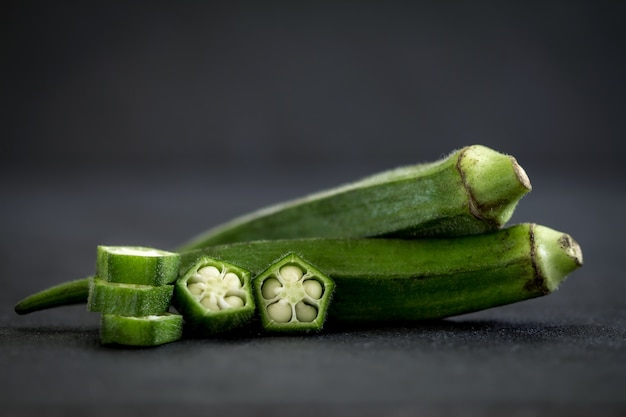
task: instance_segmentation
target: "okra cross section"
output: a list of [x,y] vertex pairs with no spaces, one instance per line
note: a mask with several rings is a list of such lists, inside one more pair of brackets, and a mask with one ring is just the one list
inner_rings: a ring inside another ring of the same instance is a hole
[[296,254],[291,253],[277,261],[254,279],[255,294],[260,310],[261,321],[264,328],[270,331],[316,331],[322,329],[326,315],[326,311],[331,299],[334,289],[334,281],[326,275]]
[[255,306],[252,290],[249,271],[228,263],[207,257],[201,257],[193,264],[175,284],[175,290],[174,301],[176,309],[184,316],[186,323],[196,335],[211,334],[235,329],[248,322],[254,314]]

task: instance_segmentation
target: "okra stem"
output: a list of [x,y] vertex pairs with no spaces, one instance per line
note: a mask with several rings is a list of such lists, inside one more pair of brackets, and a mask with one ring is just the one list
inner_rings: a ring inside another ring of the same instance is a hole
[[361,180],[257,211],[206,231],[178,248],[182,252],[213,245],[256,240],[313,238],[350,238],[390,236],[404,237],[443,236],[456,236],[481,233],[498,229],[509,220],[519,200],[531,190],[531,184],[525,172],[514,158],[483,146],[473,145],[461,149],[438,161],[390,170]]

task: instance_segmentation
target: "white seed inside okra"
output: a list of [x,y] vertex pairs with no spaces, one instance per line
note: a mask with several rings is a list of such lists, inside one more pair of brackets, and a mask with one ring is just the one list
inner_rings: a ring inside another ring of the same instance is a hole
[[272,299],[278,295],[282,287],[282,285],[278,279],[274,278],[270,278],[265,280],[262,287],[262,294],[265,299]]
[[286,323],[292,320],[292,308],[290,304],[285,300],[280,300],[268,306],[267,309],[269,316],[275,321],[281,323]]
[[312,322],[317,316],[317,309],[310,305],[303,302],[299,302],[295,305],[295,309],[297,320],[303,322]]
[[316,280],[312,279],[308,279],[303,282],[303,286],[306,293],[311,297],[315,299],[317,299],[321,298],[323,291],[322,285]]
[[303,271],[299,267],[292,265],[288,265],[281,267],[279,273],[285,281],[292,282],[297,281],[301,279],[303,275]]
[[221,271],[216,266],[206,266],[199,269],[187,282],[187,287],[190,293],[194,295],[204,307],[211,311],[218,311],[231,308],[243,307],[246,303],[246,294],[242,287],[242,283],[240,278],[237,274],[225,270]]

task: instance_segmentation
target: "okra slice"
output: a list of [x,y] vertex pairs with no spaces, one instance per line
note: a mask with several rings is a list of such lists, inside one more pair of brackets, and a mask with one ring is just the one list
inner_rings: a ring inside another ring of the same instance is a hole
[[193,264],[175,284],[174,301],[175,307],[184,317],[186,323],[192,331],[199,335],[207,335],[232,330],[242,326],[250,320],[254,314],[255,306],[250,279],[250,272],[231,264],[207,257],[201,257]]
[[173,283],[177,278],[180,265],[180,254],[147,247],[131,246],[106,246],[100,245],[97,249],[96,276],[106,281],[122,283],[158,286]]
[[334,290],[334,281],[318,269],[295,254],[291,253],[277,261],[253,280],[255,294],[260,310],[261,323],[266,330],[291,332],[304,331],[317,331],[322,329],[325,319],[328,306]]
[[100,341],[104,344],[117,344],[129,346],[155,346],[176,341],[182,338],[183,330],[183,318],[180,314],[165,313],[160,315],[149,315],[141,317],[131,317],[112,314],[103,314],[101,318],[100,335]]
[[151,286],[145,285],[129,284],[108,282],[98,278],[94,278],[91,282],[88,296],[87,305],[88,310],[94,312],[100,312],[104,314],[113,314],[127,316],[144,316],[164,313],[168,310],[173,296],[173,285]]

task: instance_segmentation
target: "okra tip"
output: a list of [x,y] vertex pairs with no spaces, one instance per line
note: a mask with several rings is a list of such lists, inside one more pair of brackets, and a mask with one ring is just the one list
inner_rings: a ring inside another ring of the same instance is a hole
[[86,278],[71,281],[62,283],[43,290],[28,296],[21,300],[15,305],[14,310],[17,314],[22,315],[51,308],[85,303],[88,297],[90,281],[94,278],[90,276]]
[[522,197],[532,190],[531,182],[525,171],[515,158],[481,145],[472,145],[461,150],[458,158],[457,167],[463,181],[468,194],[471,212],[475,217],[495,222],[499,226],[504,225],[511,217],[515,208]]
[[537,273],[543,280],[547,292],[551,292],[557,289],[560,283],[564,281],[569,274],[583,265],[583,256],[581,247],[569,234],[558,231],[545,226],[538,225],[534,225],[531,232],[532,254]]

